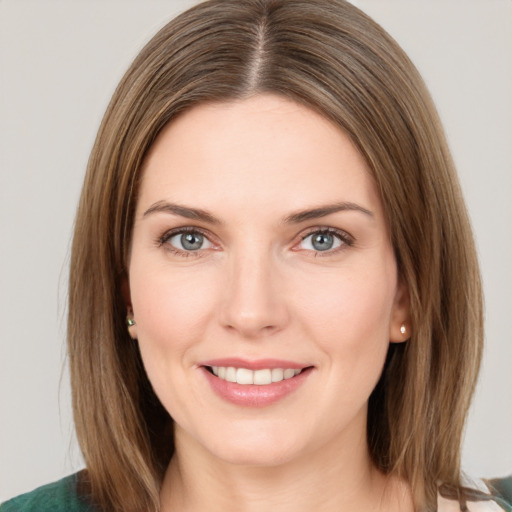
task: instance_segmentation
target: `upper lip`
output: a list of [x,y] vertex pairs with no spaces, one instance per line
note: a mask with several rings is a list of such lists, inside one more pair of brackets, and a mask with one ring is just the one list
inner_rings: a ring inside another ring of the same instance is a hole
[[288,369],[303,369],[312,365],[287,360],[273,359],[268,358],[255,360],[247,360],[242,358],[232,357],[230,358],[224,358],[214,359],[202,362],[199,366],[208,366],[244,368],[252,370],[271,369],[277,368]]

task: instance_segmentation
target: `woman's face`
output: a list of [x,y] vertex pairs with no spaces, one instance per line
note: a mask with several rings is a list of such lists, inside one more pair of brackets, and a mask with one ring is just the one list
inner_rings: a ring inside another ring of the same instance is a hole
[[396,264],[379,195],[363,158],[342,130],[305,107],[276,96],[260,95],[244,101],[199,105],[168,125],[155,142],[145,162],[135,220],[129,267],[129,299],[136,323],[130,334],[138,339],[146,371],[159,399],[175,421],[175,433],[178,445],[186,440],[215,458],[241,464],[274,465],[312,454],[319,450],[352,449],[365,445],[367,401],[381,374],[389,342],[404,341],[400,326],[407,318],[407,292],[397,279]]

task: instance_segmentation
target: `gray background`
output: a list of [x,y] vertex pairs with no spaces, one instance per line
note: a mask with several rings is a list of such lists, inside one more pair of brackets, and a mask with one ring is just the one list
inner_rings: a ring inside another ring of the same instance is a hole
[[[195,2],[188,0],[0,0],[0,429],[0,500],[59,478],[81,467],[80,453],[73,436],[64,348],[67,268],[74,212],[89,151],[102,114],[118,80],[143,43],[173,15]],[[458,168],[475,230],[485,286],[487,342],[483,369],[468,423],[463,462],[469,474],[493,476],[512,472],[512,143],[512,2],[501,0],[354,0],[355,4],[377,19],[404,47],[425,77],[440,111]]]

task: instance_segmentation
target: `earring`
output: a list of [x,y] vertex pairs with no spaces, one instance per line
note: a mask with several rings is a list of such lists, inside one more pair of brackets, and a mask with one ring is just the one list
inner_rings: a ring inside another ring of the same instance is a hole
[[400,333],[403,335],[405,335],[407,330],[405,324],[402,324],[400,328]]
[[126,319],[126,323],[128,327],[131,327],[135,325],[136,323],[132,316],[127,316]]

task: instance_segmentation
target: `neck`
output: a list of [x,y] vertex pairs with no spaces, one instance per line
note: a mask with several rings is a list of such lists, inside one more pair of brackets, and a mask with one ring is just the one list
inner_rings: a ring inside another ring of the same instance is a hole
[[365,439],[358,439],[355,443],[338,446],[325,446],[293,460],[271,466],[257,466],[233,464],[214,457],[185,433],[176,429],[176,450],[165,476],[161,494],[161,512],[196,512],[207,510],[214,512],[259,512],[270,509],[274,512],[331,511],[358,512],[366,510],[404,512],[413,510],[408,487],[396,479],[387,477],[377,470],[371,462]]

